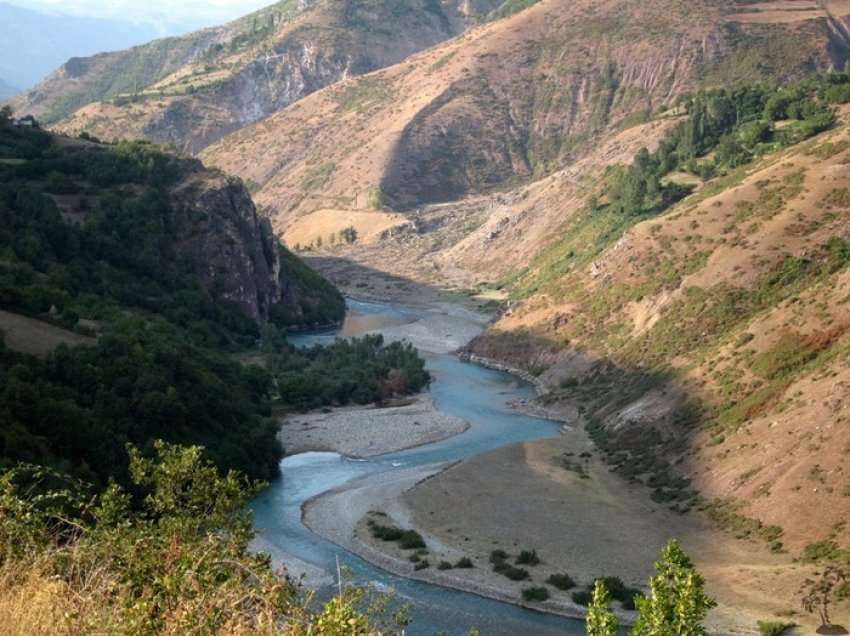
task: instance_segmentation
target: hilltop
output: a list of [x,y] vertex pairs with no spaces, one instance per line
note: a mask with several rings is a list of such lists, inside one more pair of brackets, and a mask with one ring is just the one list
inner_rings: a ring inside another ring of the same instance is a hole
[[132,49],[85,58],[74,58],[12,104],[18,112],[33,114],[52,124],[63,120],[57,129],[75,134],[84,131],[103,139],[144,138],[162,143],[171,143],[186,152],[196,152],[225,135],[257,121],[330,84],[397,63],[410,55],[459,34],[476,18],[501,5],[495,0],[434,2],[427,0],[380,2],[321,0],[298,1],[284,0],[219,28],[207,29],[181,37],[159,40]]
[[458,38],[414,56],[393,67],[331,86],[207,148],[202,155],[209,162],[240,175],[251,185],[259,204],[268,208],[278,231],[284,233],[295,219],[323,209],[416,211],[424,206],[531,183],[582,158],[583,154],[619,131],[674,111],[677,97],[700,87],[789,80],[813,69],[843,68],[846,50],[841,45],[850,3],[832,3],[832,13],[812,17],[798,11],[800,2],[788,6],[788,11],[760,12],[761,5],[716,1],[605,2],[544,0],[512,16],[475,28]]

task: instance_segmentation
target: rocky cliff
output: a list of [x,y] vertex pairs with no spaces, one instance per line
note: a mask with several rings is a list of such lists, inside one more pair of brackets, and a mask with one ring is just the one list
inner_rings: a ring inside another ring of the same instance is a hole
[[273,320],[295,328],[310,327],[340,321],[344,314],[344,302],[340,294],[325,280],[311,270],[281,246],[268,219],[259,215],[249,193],[240,180],[206,169],[198,160],[186,160],[182,178],[170,191],[175,220],[173,231],[174,250],[178,257],[190,266],[202,285],[220,298],[238,305],[244,313],[259,324]]
[[268,321],[272,307],[283,299],[283,290],[287,282],[287,272],[282,271],[277,245],[268,220],[259,217],[248,193],[240,181],[204,171],[199,162],[193,162],[196,168],[171,191],[178,221],[174,238],[178,254],[189,263],[203,286],[217,291],[223,299],[236,303],[246,315],[258,322]]
[[142,138],[174,144],[183,151],[195,152],[248,124],[254,123],[319,89],[347,77],[356,76],[397,63],[416,52],[461,33],[472,20],[500,5],[494,0],[476,2],[417,0],[366,2],[359,0],[283,1],[233,23],[180,38],[158,41],[135,49],[70,61],[44,82],[13,103],[19,112],[30,112],[51,122],[72,115],[58,127],[65,132],[85,131],[102,138]]

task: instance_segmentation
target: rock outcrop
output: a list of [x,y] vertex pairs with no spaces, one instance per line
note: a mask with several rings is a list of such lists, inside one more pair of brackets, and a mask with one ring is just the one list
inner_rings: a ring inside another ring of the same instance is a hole
[[259,216],[248,192],[238,180],[199,170],[180,183],[171,193],[179,221],[175,239],[179,255],[190,263],[203,286],[215,290],[224,299],[236,304],[256,322],[266,322],[269,318],[272,307],[282,299],[282,275],[277,242],[268,220]]
[[173,248],[176,256],[188,265],[203,287],[213,292],[215,296],[238,306],[246,316],[261,324],[274,320],[293,328],[308,327],[340,321],[344,314],[344,299],[332,285],[301,262],[280,244],[268,219],[260,215],[243,183],[238,179],[205,168],[199,160],[189,159],[182,162],[182,177],[170,191],[173,214]]

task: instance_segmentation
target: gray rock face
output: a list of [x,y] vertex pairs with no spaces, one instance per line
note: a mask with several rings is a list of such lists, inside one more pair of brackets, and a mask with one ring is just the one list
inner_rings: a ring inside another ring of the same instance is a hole
[[175,240],[180,254],[191,266],[204,287],[213,291],[218,297],[237,304],[244,313],[258,323],[264,323],[269,319],[271,307],[283,299],[280,262],[277,240],[267,219],[259,217],[250,196],[240,181],[201,170],[199,162],[191,162],[195,169],[171,192],[177,219]]

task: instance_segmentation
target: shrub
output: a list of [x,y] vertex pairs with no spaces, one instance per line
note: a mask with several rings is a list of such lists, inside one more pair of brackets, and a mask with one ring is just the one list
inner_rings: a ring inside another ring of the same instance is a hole
[[545,581],[557,589],[565,591],[575,587],[576,583],[568,574],[553,574]]
[[779,621],[758,621],[758,627],[760,636],[780,636],[796,625],[793,623],[787,623]]
[[508,558],[508,554],[503,550],[498,549],[492,551],[489,558],[490,562],[495,565],[496,564],[503,562]]
[[529,572],[522,568],[515,567],[506,562],[499,562],[493,566],[493,571],[502,575],[511,580],[515,581],[524,580],[529,578]]
[[453,568],[453,566],[450,562],[443,560],[438,563],[437,568],[439,570],[449,570]]
[[420,534],[414,530],[406,530],[399,541],[400,547],[405,550],[416,549],[421,549],[426,547],[426,543]]
[[405,550],[422,549],[427,547],[425,542],[421,535],[414,530],[405,530],[392,526],[385,526],[370,520],[368,524],[371,533],[374,538],[389,542],[398,542],[401,549]]
[[829,540],[823,540],[806,545],[801,556],[804,562],[816,562],[824,560],[850,563],[850,550],[842,549],[835,541]]
[[371,533],[373,537],[385,541],[392,542],[400,540],[404,532],[399,528],[391,526],[386,526],[378,524],[371,520],[368,523]]
[[517,564],[533,566],[539,564],[540,560],[535,550],[528,551],[524,549],[517,558],[516,561]]
[[571,594],[572,601],[580,605],[584,606],[588,606],[592,599],[592,594],[590,590],[586,589],[583,589],[575,591]]
[[603,583],[613,599],[619,601],[624,609],[631,610],[635,610],[635,597],[641,594],[640,590],[626,586],[622,580],[618,577],[609,577],[597,579]]
[[455,563],[454,567],[462,569],[470,569],[474,567],[472,560],[468,557],[462,557]]
[[430,567],[430,562],[426,559],[424,559],[419,562],[415,564],[414,569],[416,571],[422,570],[427,568]]
[[544,587],[530,587],[522,590],[522,599],[529,602],[542,602],[547,600],[551,597],[549,591]]

